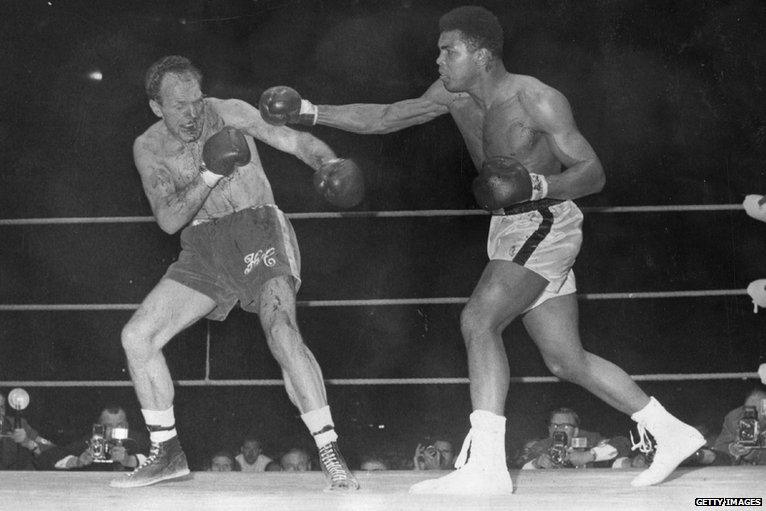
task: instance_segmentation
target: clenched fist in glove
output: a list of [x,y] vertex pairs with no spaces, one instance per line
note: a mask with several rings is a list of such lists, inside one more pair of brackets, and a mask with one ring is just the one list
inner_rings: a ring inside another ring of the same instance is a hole
[[484,162],[480,174],[474,179],[472,188],[478,204],[484,209],[490,211],[504,208],[517,203],[532,200],[538,200],[547,197],[547,179],[543,175],[531,173],[516,159],[509,157],[493,157]]
[[327,162],[314,174],[313,181],[316,189],[328,202],[341,208],[351,208],[360,203],[364,196],[364,181],[362,172],[353,160],[347,159],[334,159]]
[[230,126],[226,126],[207,140],[203,147],[203,165],[200,171],[203,179],[208,187],[213,188],[220,179],[231,174],[239,166],[243,166],[250,162],[251,156],[245,137],[241,131]]
[[312,125],[316,124],[318,112],[317,107],[307,100],[301,98],[297,91],[287,86],[277,86],[268,89],[263,92],[259,101],[259,110],[264,120],[272,125],[297,124]]

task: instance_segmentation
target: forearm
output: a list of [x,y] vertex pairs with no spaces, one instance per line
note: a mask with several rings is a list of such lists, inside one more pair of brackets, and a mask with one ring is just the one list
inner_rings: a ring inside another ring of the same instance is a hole
[[360,104],[338,105],[319,105],[317,123],[351,132],[365,134],[384,134],[427,122],[439,116],[448,112],[447,107],[425,99],[412,99],[390,104]]
[[336,153],[323,141],[306,132],[302,132],[297,137],[295,141],[294,146],[290,152],[314,170],[319,170],[323,165],[337,157]]
[[578,163],[570,167],[560,174],[547,175],[548,187],[548,197],[560,199],[571,200],[586,196],[601,191],[605,183],[605,178],[602,166],[598,159],[594,159]]
[[194,217],[202,206],[209,194],[211,190],[205,183],[202,178],[198,176],[184,187],[176,189],[173,193],[168,194],[155,205],[155,216],[159,225],[165,232],[172,234],[178,231],[190,222]]
[[347,131],[363,134],[379,134],[386,133],[384,122],[385,109],[389,105],[371,104],[351,104],[349,105],[318,105],[318,111],[317,124],[320,124]]

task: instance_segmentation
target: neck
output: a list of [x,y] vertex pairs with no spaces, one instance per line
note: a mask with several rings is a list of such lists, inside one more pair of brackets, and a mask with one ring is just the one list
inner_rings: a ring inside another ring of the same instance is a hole
[[475,84],[466,91],[482,108],[487,109],[490,107],[497,95],[502,89],[501,85],[509,79],[512,75],[507,72],[502,62],[494,63],[492,68],[479,76]]

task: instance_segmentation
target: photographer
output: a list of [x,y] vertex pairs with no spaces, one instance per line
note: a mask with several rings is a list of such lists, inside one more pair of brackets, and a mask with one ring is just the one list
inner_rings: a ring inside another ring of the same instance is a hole
[[62,448],[52,449],[48,457],[53,468],[69,470],[119,471],[124,470],[131,470],[139,465],[146,459],[149,445],[146,434],[130,430],[125,410],[121,406],[111,405],[104,408],[100,414],[98,420],[90,434]]
[[766,389],[760,387],[749,392],[743,405],[731,411],[725,416],[721,432],[712,448],[724,459],[733,465],[745,464],[758,465],[766,465],[766,454],[761,453],[766,447]]
[[28,423],[23,417],[14,417],[6,414],[6,401],[4,396],[0,393],[0,470],[36,470],[39,456],[54,445],[39,435]]
[[434,439],[426,439],[423,443],[419,443],[416,448],[413,459],[414,470],[452,470],[454,467],[454,462],[455,456],[452,443],[440,437],[434,437]]
[[598,433],[579,429],[580,422],[578,414],[574,410],[567,408],[560,408],[553,411],[549,417],[547,438],[527,442],[521,455],[516,459],[514,464],[523,469],[543,469],[584,467],[602,463],[607,466],[610,461],[620,455],[626,455],[629,449],[627,438],[617,437],[610,439],[605,439]]

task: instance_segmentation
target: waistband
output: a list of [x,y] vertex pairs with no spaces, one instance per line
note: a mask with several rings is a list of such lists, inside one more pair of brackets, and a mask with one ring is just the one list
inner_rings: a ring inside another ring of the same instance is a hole
[[528,201],[511,205],[501,210],[497,210],[492,213],[494,215],[501,216],[514,215],[534,211],[556,205],[565,201],[561,199],[546,198],[534,201]]
[[217,221],[242,212],[243,211],[251,210],[255,210],[264,207],[268,207],[273,208],[279,210],[278,206],[274,204],[261,204],[259,205],[253,206],[236,211],[220,217],[210,218],[206,218],[194,219],[189,225],[193,227],[199,225],[211,222],[215,222]]

